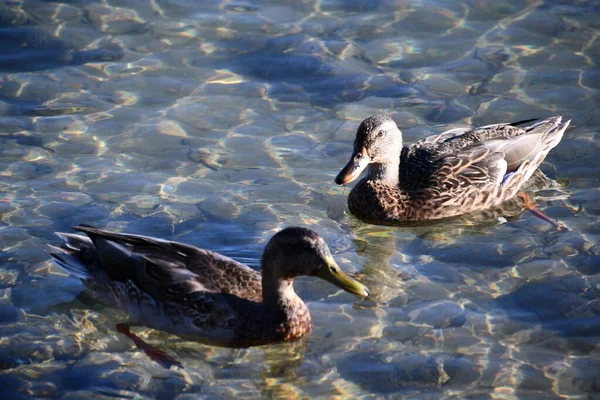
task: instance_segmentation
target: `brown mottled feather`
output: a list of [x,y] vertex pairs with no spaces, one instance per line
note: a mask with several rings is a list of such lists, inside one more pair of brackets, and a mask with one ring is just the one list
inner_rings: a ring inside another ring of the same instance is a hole
[[[570,121],[562,123],[561,117],[552,117],[527,127],[519,127],[508,124],[497,124],[470,129],[462,128],[454,129],[424,139],[402,148],[400,155],[399,171],[397,184],[389,184],[370,174],[355,185],[348,197],[349,211],[358,218],[371,223],[391,224],[444,218],[485,209],[495,206],[513,197],[539,166],[550,150],[558,144]],[[377,159],[379,171],[386,165],[386,152],[393,153],[389,146],[377,146],[377,123],[390,123],[390,118],[382,115],[369,118],[372,122],[360,124],[354,146],[356,152],[363,147],[372,159]],[[394,142],[401,146],[401,132],[395,128],[399,138]],[[394,159],[390,157],[389,162],[393,163]]]
[[[50,246],[50,253],[56,263],[66,271],[78,277],[100,298],[112,306],[124,309],[134,318],[150,327],[225,346],[245,346],[298,339],[311,330],[311,321],[308,308],[294,292],[292,283],[294,276],[315,274],[322,268],[324,259],[331,256],[326,244],[315,232],[302,228],[288,228],[275,235],[264,250],[262,274],[234,260],[216,253],[185,244],[144,236],[110,232],[87,226],[77,226],[76,230],[83,232],[89,237],[74,234],[58,233],[65,243],[60,246]],[[264,289],[268,290],[269,298],[263,298]]]

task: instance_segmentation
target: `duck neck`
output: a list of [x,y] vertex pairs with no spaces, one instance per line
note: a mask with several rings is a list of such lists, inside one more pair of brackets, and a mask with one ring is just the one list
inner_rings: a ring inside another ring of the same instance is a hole
[[263,301],[264,306],[273,311],[284,308],[288,304],[294,303],[300,299],[295,292],[293,286],[293,279],[285,279],[268,274],[263,274],[262,279]]
[[380,163],[373,163],[369,165],[368,175],[368,179],[380,182],[388,186],[394,187],[399,185],[399,156],[394,162]]
[[284,279],[267,273],[263,270],[262,282],[263,294],[264,318],[267,319],[265,329],[269,325],[275,341],[288,341],[296,339],[302,336],[311,329],[311,324],[310,315],[307,307],[303,301],[298,297],[293,288],[293,279]]
[[263,307],[264,329],[270,331],[268,334],[273,341],[280,341],[285,342],[298,339],[311,330],[310,314],[307,307],[294,290],[293,279],[284,279],[268,273],[268,271],[263,270],[262,284],[263,290]]

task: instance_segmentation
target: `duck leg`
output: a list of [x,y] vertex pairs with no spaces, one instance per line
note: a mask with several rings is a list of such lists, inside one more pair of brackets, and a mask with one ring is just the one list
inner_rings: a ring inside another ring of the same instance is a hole
[[168,369],[174,365],[183,368],[182,364],[177,360],[164,352],[153,346],[147,343],[142,339],[130,331],[129,327],[130,326],[124,323],[120,323],[116,325],[118,331],[131,339],[137,347],[143,351],[148,357],[162,366]]
[[561,222],[556,222],[541,211],[537,208],[535,203],[531,197],[527,193],[523,192],[518,192],[518,197],[522,199],[526,208],[537,217],[551,224],[556,227],[560,231],[566,228],[564,226]]

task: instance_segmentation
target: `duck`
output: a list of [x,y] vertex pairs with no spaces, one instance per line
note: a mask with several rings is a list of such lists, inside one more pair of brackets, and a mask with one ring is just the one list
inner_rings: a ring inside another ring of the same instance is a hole
[[[377,114],[363,120],[357,131],[350,160],[335,178],[335,184],[344,185],[357,179],[366,168],[366,176],[353,187],[348,196],[348,208],[351,214],[364,222],[385,225],[394,225],[442,219],[488,209],[514,197],[529,180],[550,151],[559,143],[571,121],[562,122],[562,116],[555,116],[539,121],[532,119],[511,123],[502,123],[470,128],[455,128],[428,137],[403,147],[403,135],[394,120],[387,114]],[[530,202],[523,193],[523,199],[529,206]]]
[[[221,254],[187,244],[141,235],[114,232],[95,228],[88,225],[77,225],[73,229],[84,234],[55,232],[64,242],[59,246],[49,245],[49,253],[55,263],[67,273],[80,279],[96,298],[110,306],[124,310],[137,322],[149,327],[210,344],[228,347],[244,347],[297,340],[311,331],[311,319],[308,307],[294,291],[293,280],[301,276],[313,276],[324,280],[348,292],[361,297],[368,297],[368,288],[342,271],[334,259],[324,239],[312,230],[300,227],[288,227],[278,232],[269,240],[262,255],[260,272]],[[117,330],[129,336],[128,326],[119,324]]]

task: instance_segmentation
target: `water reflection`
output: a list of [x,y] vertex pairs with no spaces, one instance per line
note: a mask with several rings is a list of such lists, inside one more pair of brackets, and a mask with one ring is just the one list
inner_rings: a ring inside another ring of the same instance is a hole
[[[0,33],[7,45],[0,56],[0,185],[0,337],[0,386],[14,398],[114,396],[170,398],[224,397],[355,397],[467,398],[593,397],[598,388],[598,215],[598,58],[600,42],[596,2],[530,1],[308,1],[296,4],[273,2],[110,1],[99,4],[26,0],[0,6]],[[139,327],[134,332],[182,361],[186,369],[166,370],[150,361],[114,329],[126,317],[88,299],[78,280],[66,277],[50,264],[43,244],[54,240],[52,233],[83,222],[102,227],[178,240],[215,250],[258,268],[261,249],[271,233],[286,225],[307,224],[324,236],[344,269],[353,272],[372,289],[373,299],[359,301],[313,280],[298,280],[297,290],[312,310],[314,332],[298,343],[241,350],[214,348]],[[466,124],[480,125],[561,114],[573,119],[572,126],[541,167],[557,183],[534,191],[538,205],[551,217],[565,223],[570,230],[562,233],[524,212],[518,203],[491,212],[420,226],[395,228],[368,226],[347,215],[347,191],[333,185],[333,177],[346,159],[358,121],[381,110],[392,113],[408,144],[436,132]]]

